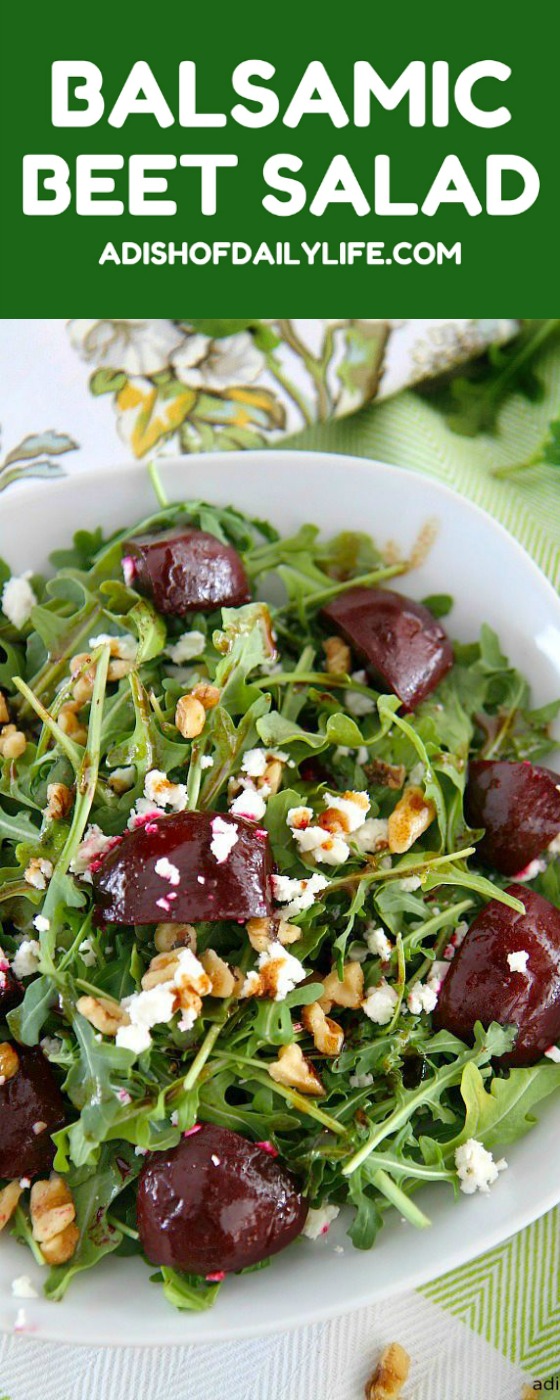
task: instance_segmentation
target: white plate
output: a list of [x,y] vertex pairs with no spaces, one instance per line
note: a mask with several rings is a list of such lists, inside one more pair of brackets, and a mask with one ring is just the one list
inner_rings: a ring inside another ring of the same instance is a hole
[[[371,1253],[353,1250],[341,1221],[319,1242],[300,1241],[272,1261],[269,1270],[229,1280],[211,1312],[193,1315],[177,1313],[165,1303],[161,1291],[149,1283],[149,1272],[140,1260],[107,1260],[74,1281],[64,1302],[56,1305],[42,1299],[24,1303],[28,1326],[35,1336],[69,1342],[140,1345],[221,1341],[307,1323],[416,1287],[494,1246],[560,1201],[557,1148],[560,1126],[560,1097],[540,1111],[538,1127],[507,1151],[510,1166],[489,1197],[453,1199],[449,1188],[431,1186],[420,1200],[433,1222],[430,1231],[419,1232],[390,1215]],[[395,467],[336,455],[278,451],[164,459],[160,467],[170,498],[201,497],[269,518],[285,532],[310,519],[330,534],[343,528],[367,530],[381,543],[394,538],[406,552],[428,519],[437,519],[439,534],[423,565],[400,586],[419,598],[434,592],[450,592],[457,600],[447,627],[462,640],[474,638],[483,619],[495,628],[513,662],[532,678],[535,703],[544,703],[560,693],[560,603],[550,585],[518,544],[485,513],[432,480]],[[46,568],[49,551],[67,544],[75,528],[131,524],[155,508],[144,466],[130,465],[48,482],[2,498],[0,505],[0,552],[17,572]],[[25,1271],[38,1283],[41,1274],[26,1250],[4,1236],[0,1244],[0,1326],[12,1328],[19,1303],[11,1296],[11,1279]]]

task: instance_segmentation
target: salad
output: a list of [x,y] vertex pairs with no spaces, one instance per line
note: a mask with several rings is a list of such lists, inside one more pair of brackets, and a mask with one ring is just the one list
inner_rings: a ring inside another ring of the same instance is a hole
[[198,501],[169,505],[155,473],[156,513],[108,538],[84,529],[52,557],[52,578],[16,577],[0,564],[3,612],[0,621],[0,1228],[15,1234],[44,1269],[46,1297],[61,1300],[73,1278],[109,1256],[135,1255],[174,1306],[194,1311],[210,1307],[230,1274],[265,1267],[281,1248],[311,1249],[345,1205],[352,1245],[369,1250],[392,1208],[413,1228],[428,1226],[419,1187],[432,1180],[459,1195],[499,1188],[506,1147],[533,1125],[535,1105],[560,1087],[560,779],[547,765],[559,702],[532,709],[528,681],[510,665],[486,623],[472,644],[453,643],[447,630],[451,596],[411,600],[398,578],[410,565],[386,562],[368,535],[345,532],[326,542],[312,524],[283,539],[269,523]]

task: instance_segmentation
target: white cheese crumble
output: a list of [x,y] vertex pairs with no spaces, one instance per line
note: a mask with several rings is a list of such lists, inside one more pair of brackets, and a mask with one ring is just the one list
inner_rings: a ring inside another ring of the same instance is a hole
[[171,862],[167,857],[160,857],[155,864],[155,873],[160,877],[168,881],[172,885],[177,887],[180,883],[180,873],[178,867]]
[[40,1046],[47,1058],[50,1058],[60,1054],[64,1047],[63,1041],[57,1037],[46,1035],[40,1041]]
[[339,1207],[327,1205],[317,1208],[309,1208],[305,1223],[302,1232],[303,1236],[313,1241],[328,1233],[331,1223],[339,1216]]
[[111,657],[132,663],[136,660],[138,642],[132,634],[112,635],[103,633],[89,639],[89,650],[94,650],[103,645],[109,645]]
[[395,883],[400,890],[405,893],[413,892],[421,886],[421,879],[417,876],[411,876],[402,879],[396,882]]
[[273,894],[276,902],[286,906],[282,911],[283,918],[288,919],[297,915],[312,907],[318,894],[328,886],[328,880],[319,874],[315,874],[305,879],[297,879],[282,875],[273,875],[271,881]]
[[29,582],[30,572],[20,576],[13,576],[8,579],[3,587],[1,604],[3,613],[18,630],[22,628],[29,619],[32,609],[37,604],[37,598]]
[[227,823],[221,816],[216,816],[211,823],[212,837],[210,845],[210,849],[218,864],[225,863],[238,840],[238,826],[234,823]]
[[268,754],[266,750],[261,748],[253,748],[245,753],[241,765],[242,771],[252,778],[257,778],[263,776],[268,763]]
[[291,830],[305,830],[313,823],[314,815],[313,809],[307,806],[304,805],[291,808],[287,811],[286,823]]
[[148,990],[133,994],[122,1001],[122,1008],[127,1011],[131,1024],[119,1027],[116,1037],[117,1046],[131,1050],[138,1055],[151,1046],[150,1029],[157,1024],[170,1022],[174,1013],[175,990],[171,984],[161,984]]
[[[376,702],[370,697],[351,690],[344,690],[344,697],[345,708],[356,717],[362,717],[374,711],[376,707]],[[351,674],[351,679],[359,684],[368,685],[368,678],[364,670],[358,670]]]
[[520,950],[508,953],[507,960],[509,967],[512,972],[526,973],[529,959],[529,952],[525,950]]
[[388,844],[388,819],[380,818],[368,818],[359,829],[354,837],[355,843],[362,853],[372,853],[380,849],[386,848]]
[[365,937],[366,944],[369,952],[372,956],[378,956],[384,962],[389,961],[393,950],[393,945],[381,927],[376,927],[366,932]]
[[154,768],[146,774],[144,790],[144,796],[150,802],[161,808],[169,807],[174,811],[181,811],[185,809],[187,800],[187,790],[185,784],[175,784],[169,781],[165,773]]
[[495,1163],[492,1153],[486,1149],[479,1140],[471,1138],[455,1150],[455,1160],[461,1191],[465,1194],[471,1195],[478,1191],[487,1195],[492,1184],[497,1180],[499,1173],[507,1168],[507,1163],[504,1158]]
[[560,1047],[554,1045],[550,1045],[544,1052],[545,1057],[549,1059],[555,1063],[560,1063]]
[[372,1073],[367,1073],[359,1074],[357,1073],[349,1076],[349,1082],[352,1088],[363,1088],[370,1087],[374,1081],[374,1077]]
[[324,801],[328,809],[333,809],[341,813],[345,820],[345,828],[348,833],[353,833],[364,825],[370,805],[370,801],[366,793],[353,791],[343,795],[327,793],[324,796]]
[[427,983],[417,982],[410,991],[407,997],[407,1003],[408,1009],[412,1015],[418,1016],[423,1012],[429,1013],[434,1010],[438,1000],[438,994],[434,987]]
[[84,876],[86,880],[92,881],[89,868],[94,860],[103,855],[114,843],[114,837],[105,835],[97,824],[92,824],[87,828],[84,838],[78,847],[70,866],[71,873]]
[[264,816],[266,812],[266,803],[261,793],[256,790],[248,788],[244,788],[236,797],[230,807],[230,811],[233,815],[253,821],[260,821]]
[[18,948],[12,962],[12,969],[16,978],[26,978],[31,976],[38,971],[40,956],[40,943],[36,940],[24,939]]
[[259,954],[258,961],[259,972],[268,967],[269,971],[274,970],[274,980],[276,988],[274,1000],[281,1001],[306,977],[306,971],[301,962],[277,941],[272,941],[266,949]]
[[203,633],[197,630],[192,630],[181,635],[176,642],[167,646],[165,654],[169,657],[174,664],[180,665],[201,656],[204,651],[206,639]]
[[34,917],[33,922],[35,928],[39,933],[48,931],[50,927],[50,920],[41,914],[39,914]]
[[370,989],[362,1003],[362,1010],[374,1024],[383,1025],[388,1024],[391,1020],[398,1001],[398,995],[395,989],[383,978],[378,986]]
[[332,865],[338,865],[343,863],[350,857],[350,850],[347,843],[341,835],[332,833],[319,826],[312,825],[301,829],[293,827],[293,836],[302,854],[310,854],[316,862]]
[[209,769],[214,766],[214,758],[209,755],[203,755],[200,759],[200,766],[202,770]]
[[28,1275],[22,1275],[13,1279],[11,1287],[12,1295],[17,1298],[33,1299],[39,1296]]
[[79,944],[79,951],[82,957],[84,964],[89,967],[95,965],[96,961],[96,953],[92,945],[91,938],[86,938]]

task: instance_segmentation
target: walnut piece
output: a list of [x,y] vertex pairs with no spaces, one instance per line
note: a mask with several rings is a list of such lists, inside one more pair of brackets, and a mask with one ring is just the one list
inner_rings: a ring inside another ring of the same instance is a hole
[[208,682],[201,682],[192,687],[191,696],[195,698],[201,703],[205,710],[209,710],[215,707],[219,703],[221,694],[220,689],[216,686]]
[[0,1232],[3,1230],[11,1218],[18,1204],[22,1191],[19,1181],[14,1180],[8,1183],[4,1188],[0,1189]]
[[31,1189],[30,1202],[30,1212],[34,1239],[41,1245],[52,1240],[55,1236],[60,1234],[75,1218],[75,1206],[69,1189],[62,1177],[52,1173],[49,1179],[35,1181]]
[[175,725],[182,737],[189,739],[193,739],[201,734],[206,721],[206,710],[201,701],[193,695],[188,694],[181,697],[177,703],[175,713]]
[[0,690],[0,725],[6,725],[9,721],[9,711],[6,698]]
[[300,1047],[296,1042],[282,1046],[279,1051],[277,1060],[267,1065],[268,1072],[275,1082],[294,1088],[303,1094],[321,1096],[326,1093],[319,1077],[310,1063],[304,1056]]
[[326,1013],[330,1011],[332,1004],[342,1007],[356,1009],[360,1006],[363,998],[364,977],[361,965],[356,962],[346,962],[343,967],[343,978],[340,982],[336,967],[323,979],[324,993],[320,1000],[320,1006]]
[[197,945],[197,937],[196,930],[193,925],[186,923],[176,923],[162,922],[156,926],[154,938],[155,945],[158,952],[167,952],[173,949],[186,946],[196,953]]
[[25,735],[20,731],[18,731],[15,725],[10,723],[3,726],[0,732],[0,757],[11,759],[16,759],[24,753],[27,745],[27,741]]
[[314,1002],[302,1008],[301,1016],[303,1025],[313,1037],[315,1048],[326,1056],[333,1057],[340,1053],[344,1040],[344,1033],[341,1027],[333,1020],[326,1016],[319,1002]]
[[333,636],[326,639],[323,644],[323,649],[326,656],[325,670],[331,674],[349,674],[351,667],[351,652],[349,646],[338,636]]
[[397,1400],[409,1373],[411,1361],[407,1352],[397,1343],[393,1342],[385,1348],[375,1369],[365,1386],[365,1394],[366,1400]]
[[369,782],[373,785],[383,786],[393,790],[399,790],[403,787],[406,776],[406,765],[394,765],[379,759],[374,759],[364,765],[364,771]]
[[228,965],[213,949],[209,948],[206,952],[201,955],[200,961],[211,982],[211,993],[214,997],[225,998],[232,996],[235,987],[236,979]]
[[13,1078],[19,1069],[19,1058],[16,1049],[8,1042],[2,1042],[0,1045],[0,1079],[2,1081]]
[[73,803],[73,794],[70,788],[65,784],[61,782],[56,782],[48,785],[47,790],[47,804],[45,815],[52,820],[57,821],[63,819],[71,810]]
[[75,1223],[71,1222],[58,1234],[41,1245],[41,1252],[46,1263],[52,1266],[66,1263],[74,1254],[81,1234]]
[[399,854],[406,852],[430,825],[436,814],[435,804],[425,796],[423,789],[411,785],[405,790],[388,819],[388,841],[390,853]]
[[79,998],[76,1003],[76,1009],[98,1032],[110,1036],[115,1036],[120,1027],[130,1024],[130,1019],[127,1012],[115,1001],[107,997],[85,995]]

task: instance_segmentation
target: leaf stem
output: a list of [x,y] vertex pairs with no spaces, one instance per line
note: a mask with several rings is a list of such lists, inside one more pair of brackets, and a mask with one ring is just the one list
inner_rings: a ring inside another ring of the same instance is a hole
[[151,461],[147,467],[148,476],[158,503],[162,509],[167,509],[170,503],[162,483],[160,474],[155,462]]
[[44,726],[48,729],[55,741],[65,753],[76,772],[80,769],[83,756],[83,748],[72,740],[59,726],[45,707],[22,678],[14,675],[14,684],[30,706],[40,718]]

